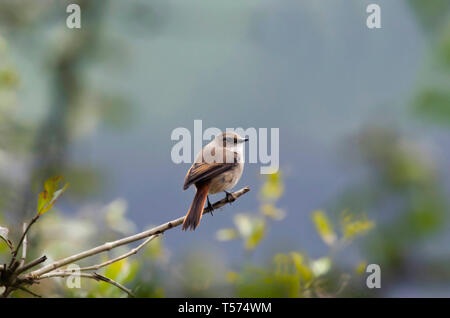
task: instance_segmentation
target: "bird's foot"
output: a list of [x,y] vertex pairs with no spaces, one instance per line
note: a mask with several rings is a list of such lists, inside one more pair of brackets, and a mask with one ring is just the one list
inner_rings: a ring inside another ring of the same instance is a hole
[[213,211],[214,209],[211,203],[210,204],[209,196],[207,196],[207,207],[210,211],[210,212],[213,217]]
[[226,198],[229,203],[234,202],[236,199],[236,197],[231,193],[227,191],[223,191],[226,193]]

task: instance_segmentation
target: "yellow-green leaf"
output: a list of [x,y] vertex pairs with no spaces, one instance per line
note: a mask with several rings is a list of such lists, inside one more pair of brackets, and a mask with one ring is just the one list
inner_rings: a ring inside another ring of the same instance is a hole
[[235,239],[238,237],[238,234],[236,230],[232,228],[223,228],[225,229],[221,229],[216,232],[216,239],[220,241],[227,241]]
[[285,254],[281,253],[277,253],[273,258],[273,262],[274,261],[276,267],[275,274],[279,276],[281,275],[285,275],[289,273],[289,256]]
[[344,238],[348,240],[353,238],[356,236],[364,234],[371,230],[376,224],[372,221],[368,220],[366,215],[362,214],[358,216],[356,216],[346,213],[344,213],[341,218],[341,222],[342,230]]
[[333,245],[336,241],[337,237],[329,220],[325,213],[323,211],[317,210],[312,213],[312,219],[314,223],[319,234],[324,242],[329,245]]
[[273,200],[277,200],[283,194],[284,190],[284,186],[282,182],[281,173],[277,172],[272,174],[267,175],[266,180],[264,184],[261,189],[261,194],[263,198],[264,199]]
[[70,185],[66,183],[62,188],[58,189],[59,183],[64,180],[62,176],[57,176],[47,179],[44,183],[44,191],[39,194],[38,196],[37,213],[40,215],[45,213],[49,211],[53,206],[55,202],[59,197],[67,188]]
[[251,235],[248,237],[245,243],[245,248],[248,249],[252,249],[256,247],[261,241],[264,237],[266,232],[265,229],[266,229],[266,225],[264,219],[255,219],[253,224],[252,231]]
[[328,273],[331,268],[331,259],[328,257],[322,257],[311,262],[311,267],[313,274],[314,272],[315,277],[318,277]]
[[272,204],[265,204],[261,206],[261,212],[262,214],[267,216],[274,220],[280,220],[284,219],[285,215],[286,215],[285,211],[277,208]]
[[151,258],[157,258],[163,255],[163,245],[161,237],[157,237],[149,244],[147,244],[147,246],[145,250],[145,255]]
[[0,239],[3,241],[11,248],[11,243],[8,238],[9,229],[5,227],[1,227],[0,225]]
[[106,268],[105,272],[105,276],[113,280],[117,280],[118,277],[122,270],[123,272],[124,268],[126,272],[127,270],[128,264],[126,259],[123,259],[113,263],[107,267]]
[[251,235],[252,229],[252,221],[251,217],[247,214],[236,214],[234,217],[234,222],[236,226],[238,232],[240,236],[246,238]]
[[355,269],[357,273],[361,275],[365,273],[367,265],[367,261],[361,261],[356,267]]
[[226,276],[226,280],[230,283],[235,283],[239,277],[239,274],[236,272],[230,271],[228,272],[227,272]]
[[291,252],[290,255],[293,262],[295,266],[297,272],[300,276],[304,282],[308,282],[312,280],[313,276],[313,274],[308,266],[305,264],[303,255],[297,252]]
[[252,249],[256,247],[263,238],[265,234],[266,223],[264,218],[257,216],[253,216],[249,214],[242,213],[235,215],[234,220],[236,227],[237,233],[244,241],[244,245],[246,249]]
[[6,240],[8,240],[8,237],[9,229],[5,227],[1,227],[0,225],[0,237],[1,237]]

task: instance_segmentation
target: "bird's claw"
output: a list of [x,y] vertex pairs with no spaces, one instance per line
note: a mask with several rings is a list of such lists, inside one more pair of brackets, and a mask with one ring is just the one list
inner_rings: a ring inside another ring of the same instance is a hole
[[230,204],[236,200],[235,196],[231,193],[226,191],[224,191],[226,194],[226,198],[227,200]]
[[213,211],[214,209],[212,205],[209,200],[209,197],[207,197],[207,207],[210,211],[210,212],[213,217]]

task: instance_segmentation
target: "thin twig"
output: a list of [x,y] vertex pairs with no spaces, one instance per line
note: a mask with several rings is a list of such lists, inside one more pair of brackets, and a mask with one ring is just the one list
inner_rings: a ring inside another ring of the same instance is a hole
[[[117,240],[112,242],[108,242],[96,247],[54,262],[43,267],[28,274],[26,278],[35,279],[44,274],[66,265],[73,263],[77,261],[117,247],[147,238],[153,235],[161,234],[170,229],[178,226],[182,224],[185,218],[184,216],[176,219],[153,228],[134,235]],[[250,191],[250,187],[245,187],[233,193],[232,194],[232,199],[228,199],[228,196],[223,199],[218,201],[212,205],[212,209],[206,207],[203,213],[205,214],[217,209],[227,204],[232,202],[244,194]]]
[[111,279],[97,273],[91,273],[77,272],[75,273],[71,271],[55,271],[53,272],[44,274],[38,277],[39,280],[54,277],[80,276],[81,277],[93,279],[99,281],[103,281],[111,284],[119,288],[125,292],[132,297],[135,297],[133,293],[128,289],[119,283]]
[[47,257],[44,255],[28,263],[23,266],[18,268],[16,272],[16,276],[17,275],[27,270],[36,266],[37,265],[46,261]]
[[137,247],[122,255],[118,257],[100,264],[95,265],[87,267],[80,268],[79,271],[84,271],[97,270],[101,268],[109,265],[116,262],[135,254],[143,247],[151,241],[161,235],[153,235],[149,237],[142,243]]
[[128,294],[129,296],[134,297],[136,296],[129,290],[129,289],[117,282],[109,278],[97,273],[93,273],[94,276],[103,281],[111,284],[119,288]]
[[[23,241],[22,256],[19,265],[19,267],[22,267],[24,265],[26,258],[27,254],[27,250],[28,244],[27,235],[25,235]],[[25,233],[27,226],[27,225],[24,221],[23,226],[23,232]]]
[[23,233],[15,249],[12,253],[12,256],[9,266],[10,268],[15,261],[16,261],[16,257],[19,250],[29,230],[34,223],[39,219],[40,215],[40,213],[33,217],[33,218],[23,232]]
[[21,290],[30,294],[35,297],[39,298],[43,297],[39,295],[26,288],[21,286],[22,287],[17,287]]

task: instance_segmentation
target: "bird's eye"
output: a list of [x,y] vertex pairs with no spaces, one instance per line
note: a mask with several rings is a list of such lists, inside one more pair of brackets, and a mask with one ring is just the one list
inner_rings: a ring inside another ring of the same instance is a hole
[[237,144],[237,137],[234,137],[234,144]]

